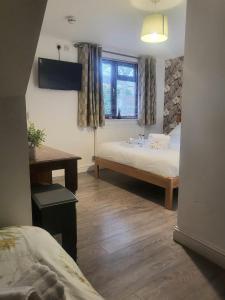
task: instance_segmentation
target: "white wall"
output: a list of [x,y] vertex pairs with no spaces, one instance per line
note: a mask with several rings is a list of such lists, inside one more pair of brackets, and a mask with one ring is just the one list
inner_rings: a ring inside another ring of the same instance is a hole
[[[37,83],[37,58],[40,57],[58,59],[58,53],[56,47],[57,43],[62,45],[61,58],[63,60],[77,62],[77,51],[70,42],[43,35],[41,35],[38,45],[36,56],[29,83],[26,96],[27,110],[27,114],[30,121],[34,122],[37,126],[46,130],[47,135],[46,144],[53,147],[81,156],[82,160],[79,163],[79,172],[85,171],[93,164],[92,157],[94,154],[94,134],[93,130],[87,129],[81,129],[77,127],[77,115],[78,93],[73,91],[56,91],[43,89],[39,89]],[[97,130],[96,134],[96,148],[99,143],[106,141],[123,140],[144,133],[144,128],[138,126],[136,120],[106,120],[106,126]],[[152,128],[155,132],[161,132],[162,128],[163,115],[164,71],[164,62],[157,59],[157,93],[158,97],[157,112],[157,125]],[[119,58],[111,56],[111,58]],[[106,57],[110,56],[105,54]]]
[[2,0],[0,3],[0,34],[2,42],[0,48],[0,138],[1,142],[0,153],[0,226],[19,225],[27,225],[31,224],[31,203],[29,177],[28,148],[26,126],[25,93],[36,48],[46,5],[46,0],[33,1],[27,0],[16,1],[12,0]]
[[30,121],[34,122],[36,126],[45,129],[47,134],[46,145],[54,147],[82,157],[82,161],[79,162],[80,170],[86,170],[92,163],[92,156],[94,152],[94,135],[93,130],[87,129],[80,129],[77,125],[77,116],[78,94],[76,91],[63,91],[43,89],[38,88],[38,81],[37,77],[38,73],[37,64],[37,58],[41,57],[54,59],[58,59],[58,53],[56,47],[57,43],[62,46],[61,55],[61,60],[76,62],[77,60],[77,51],[70,42],[53,38],[48,36],[41,35],[39,41],[34,63],[27,91],[26,98],[28,117]]
[[225,0],[189,0],[187,10],[187,25],[185,59],[184,70],[184,93],[183,100],[181,158],[180,169],[181,185],[179,194],[178,223],[178,231],[208,247],[223,254],[225,259],[225,218],[224,214],[225,210],[225,130],[224,122],[225,118],[225,58],[224,54],[225,44],[225,37],[224,33],[225,23]]

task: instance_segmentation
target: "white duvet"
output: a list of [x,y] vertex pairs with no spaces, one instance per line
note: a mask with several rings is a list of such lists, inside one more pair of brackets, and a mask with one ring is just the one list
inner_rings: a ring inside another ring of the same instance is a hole
[[98,148],[97,152],[97,156],[108,160],[123,164],[156,174],[165,177],[175,177],[179,176],[179,142],[171,140],[169,148],[165,150],[159,150],[151,149],[147,143],[143,146],[132,144],[127,143],[129,142],[110,142],[101,144]]

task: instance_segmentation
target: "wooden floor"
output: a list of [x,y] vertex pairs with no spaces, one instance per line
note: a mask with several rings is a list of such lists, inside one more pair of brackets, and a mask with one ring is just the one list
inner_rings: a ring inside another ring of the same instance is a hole
[[78,264],[85,275],[104,298],[115,300],[151,300],[175,300],[179,299],[202,300],[209,300],[225,299],[225,272],[218,267],[175,243],[172,238],[173,229],[176,223],[176,211],[168,211],[163,207],[164,191],[140,181],[108,171],[101,172],[102,179],[96,180],[92,174],[80,174],[79,179],[79,190],[77,195],[79,200],[78,209]]

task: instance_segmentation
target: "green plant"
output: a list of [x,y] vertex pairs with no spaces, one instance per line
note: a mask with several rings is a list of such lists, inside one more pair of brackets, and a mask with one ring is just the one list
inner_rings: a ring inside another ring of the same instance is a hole
[[41,142],[45,142],[45,138],[46,136],[45,131],[40,129],[36,129],[34,123],[30,123],[28,127],[28,143],[30,147],[38,147],[43,143]]

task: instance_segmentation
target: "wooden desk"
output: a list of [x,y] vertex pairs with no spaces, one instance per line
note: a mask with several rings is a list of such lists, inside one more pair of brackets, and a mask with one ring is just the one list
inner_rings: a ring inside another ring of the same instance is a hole
[[52,171],[56,170],[65,169],[65,187],[73,193],[75,193],[77,189],[77,161],[81,159],[81,158],[71,154],[45,146],[42,146],[36,149],[35,159],[30,161],[30,177],[31,183],[47,183],[52,184]]

